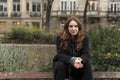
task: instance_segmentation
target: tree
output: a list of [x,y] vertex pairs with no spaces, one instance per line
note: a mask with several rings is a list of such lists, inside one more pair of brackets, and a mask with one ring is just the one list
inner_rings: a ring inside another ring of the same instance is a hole
[[52,4],[54,0],[47,0],[47,5],[46,18],[46,30],[49,30],[50,26],[50,24],[51,12]]
[[86,0],[84,11],[84,22],[83,20],[84,25],[84,29],[86,32],[86,29],[87,25],[86,27],[87,19],[87,12],[88,0]]

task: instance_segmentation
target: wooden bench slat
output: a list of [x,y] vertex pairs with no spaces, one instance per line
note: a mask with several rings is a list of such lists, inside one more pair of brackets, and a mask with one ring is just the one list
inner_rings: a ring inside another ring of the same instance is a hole
[[120,72],[93,72],[93,77],[96,78],[120,78]]
[[0,79],[4,79],[15,78],[53,78],[53,74],[50,72],[8,72],[10,73],[6,72],[2,72],[1,74],[0,72]]
[[[21,78],[42,78],[40,79],[45,78],[43,79],[48,78],[53,78],[53,73],[51,72],[0,72],[0,79],[5,79],[16,78],[20,79],[19,78],[23,79]],[[93,77],[96,78],[120,78],[120,72],[93,72]]]

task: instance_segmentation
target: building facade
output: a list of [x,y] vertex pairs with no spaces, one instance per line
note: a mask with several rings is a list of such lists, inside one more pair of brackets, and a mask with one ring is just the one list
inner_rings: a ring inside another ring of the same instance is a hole
[[[96,25],[98,25],[98,23],[103,26],[108,27],[109,27],[120,20],[120,0],[88,0],[87,11],[87,29],[95,29],[96,31]],[[65,20],[66,20],[70,17],[75,16],[79,18],[79,19],[83,21],[84,15],[84,11],[86,0],[55,0],[53,4],[52,13],[52,19],[51,24],[52,22],[51,26],[55,26],[52,28],[58,27],[56,28],[61,28],[64,24]]]
[[[40,28],[38,29],[44,28],[45,21],[46,15],[45,17],[46,13],[47,0],[0,0],[0,32],[4,32],[10,28],[14,27],[25,26],[33,27]],[[108,26],[114,24],[114,23],[119,21],[120,19],[120,0],[88,0],[87,13],[87,28],[90,29],[96,29],[96,24],[98,24],[98,23],[104,26]],[[79,18],[79,19],[83,21],[84,15],[84,11],[86,0],[54,0],[53,4],[52,5],[51,18],[50,25],[50,29],[61,29],[63,26],[65,21],[69,18],[73,16],[75,16]]]
[[39,28],[41,28],[43,23],[42,22],[42,18],[44,18],[44,14],[45,16],[43,8],[44,2],[46,0],[40,1],[42,0],[0,0],[0,32],[4,32],[10,28],[14,27],[25,26],[33,26]]

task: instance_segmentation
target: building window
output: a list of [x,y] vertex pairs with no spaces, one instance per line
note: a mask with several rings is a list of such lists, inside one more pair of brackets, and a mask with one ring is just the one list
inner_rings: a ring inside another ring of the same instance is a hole
[[20,2],[20,0],[13,0],[13,2]]
[[29,27],[29,22],[25,22],[25,26],[28,27]]
[[3,34],[6,30],[7,32],[7,23],[5,22],[0,22],[0,32],[3,32]]
[[0,0],[0,17],[7,17],[8,16],[7,9],[7,0]]
[[29,11],[29,0],[26,0],[26,11]]
[[2,2],[7,2],[7,0],[0,0],[0,4]]
[[18,11],[19,13],[20,9],[20,0],[13,0],[13,11]]
[[29,3],[27,1],[26,6],[26,10],[29,11]]
[[46,11],[47,7],[45,2],[44,5],[44,11]]
[[20,23],[19,21],[15,21],[14,23],[13,21],[13,26],[16,27],[17,27],[21,24]]
[[38,22],[32,22],[32,26],[38,29],[39,29],[40,23]]
[[111,11],[116,11],[116,4],[111,4]]
[[98,1],[94,1],[92,0],[90,1],[89,2],[89,11],[97,11],[98,7]]
[[0,0],[0,11],[5,12],[3,11],[7,11],[7,0]]
[[62,12],[60,13],[66,13],[67,7],[67,1],[65,0],[61,0],[61,10]]
[[0,5],[0,11],[3,11],[3,5]]
[[111,0],[111,2],[118,2],[115,0]]
[[109,4],[109,14],[116,15],[116,14],[119,9],[117,2],[118,3],[116,0],[111,0]]
[[115,2],[111,2],[110,5],[110,10],[112,11],[116,11],[117,9],[117,3]]
[[32,0],[32,11],[36,12],[40,12],[40,8],[41,10],[40,6],[41,7],[40,5],[40,1],[36,0]]
[[71,13],[75,14],[76,2],[75,0],[71,0],[70,3],[70,13],[73,14]]

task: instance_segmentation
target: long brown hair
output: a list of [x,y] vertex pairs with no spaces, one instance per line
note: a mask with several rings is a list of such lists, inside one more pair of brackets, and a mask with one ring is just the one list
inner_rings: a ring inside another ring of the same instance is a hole
[[60,46],[64,48],[62,49],[66,49],[68,46],[68,42],[71,36],[68,30],[69,23],[73,20],[77,22],[79,30],[78,33],[75,38],[75,45],[76,43],[75,49],[78,50],[82,48],[82,41],[84,38],[84,34],[83,30],[82,26],[83,28],[81,21],[74,17],[71,18],[67,20],[61,33],[61,42]]

